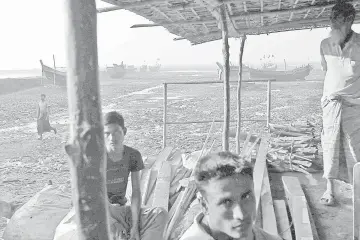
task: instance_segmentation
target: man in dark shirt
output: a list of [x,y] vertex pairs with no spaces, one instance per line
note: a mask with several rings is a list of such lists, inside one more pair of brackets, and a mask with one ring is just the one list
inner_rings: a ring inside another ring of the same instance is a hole
[[[106,114],[104,127],[105,141],[107,152],[107,172],[106,174],[108,195],[110,203],[111,225],[112,232],[118,237],[122,238],[130,235],[130,239],[139,240],[147,240],[162,239],[164,230],[167,220],[167,212],[162,208],[141,209],[140,176],[140,170],[144,169],[144,164],[141,155],[139,151],[123,144],[124,138],[127,132],[122,115],[114,111]],[[131,206],[124,206],[127,201],[125,196],[129,175],[131,171],[132,194],[131,201]]]

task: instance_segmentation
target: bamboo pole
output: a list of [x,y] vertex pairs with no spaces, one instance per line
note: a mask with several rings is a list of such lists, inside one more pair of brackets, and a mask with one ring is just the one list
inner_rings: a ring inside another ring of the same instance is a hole
[[97,32],[97,21],[95,0],[66,0],[66,7],[67,13],[66,20],[67,34],[67,84],[69,104],[70,122],[70,137],[65,149],[70,158],[70,170],[72,179],[73,197],[73,203],[75,208],[78,237],[79,240],[102,239],[109,239],[109,228],[108,219],[109,215],[106,197],[105,172],[106,168],[101,104],[100,97],[98,75]]
[[44,83],[44,76],[45,78],[44,73],[43,67],[44,69],[42,60],[40,60],[41,67],[42,71],[41,84],[42,86]]
[[55,56],[53,53],[53,59],[54,73],[53,74],[54,80],[53,84],[54,83],[55,86],[56,84],[56,65],[55,60]]
[[[267,84],[267,126],[269,129],[269,125],[271,120],[271,81],[269,80]],[[270,128],[269,131],[270,133]]]
[[222,33],[223,45],[224,68],[224,111],[223,144],[222,143],[224,152],[229,150],[229,136],[230,114],[230,85],[229,81],[230,75],[229,50],[228,33],[228,29],[226,15],[226,5],[222,5],[221,7],[220,5],[220,21]]
[[236,133],[236,148],[237,154],[240,154],[240,144],[241,124],[241,93],[242,73],[242,69],[243,63],[242,63],[244,48],[245,43],[246,39],[246,35],[244,34],[241,38],[240,50],[239,55],[239,74],[237,90],[237,107],[238,115]]
[[163,148],[167,147],[166,146],[167,134],[167,83],[164,83],[163,96],[164,100],[163,113]]

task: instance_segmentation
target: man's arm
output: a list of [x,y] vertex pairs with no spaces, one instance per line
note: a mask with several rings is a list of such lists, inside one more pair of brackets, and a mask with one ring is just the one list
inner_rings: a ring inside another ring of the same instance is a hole
[[132,227],[139,230],[140,212],[141,204],[141,200],[140,181],[140,171],[131,172],[131,174],[132,192],[131,201],[132,223]]

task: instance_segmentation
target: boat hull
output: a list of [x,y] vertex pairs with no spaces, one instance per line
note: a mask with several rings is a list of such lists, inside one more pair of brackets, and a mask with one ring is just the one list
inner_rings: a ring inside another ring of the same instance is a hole
[[285,71],[276,71],[266,70],[254,69],[250,69],[250,79],[261,79],[272,78],[277,80],[275,81],[288,81],[305,80],[305,77],[309,75],[311,70],[311,66],[307,66],[305,67],[301,67],[293,70]]
[[125,76],[126,72],[127,71],[123,68],[117,67],[108,67],[107,70],[107,72],[110,78],[116,79],[123,78]]
[[67,83],[66,78],[66,72],[64,72],[57,70],[53,70],[55,69],[43,64],[42,61],[40,61],[42,66],[42,76],[48,80],[52,83],[54,82],[54,76],[55,78],[55,85],[66,86]]

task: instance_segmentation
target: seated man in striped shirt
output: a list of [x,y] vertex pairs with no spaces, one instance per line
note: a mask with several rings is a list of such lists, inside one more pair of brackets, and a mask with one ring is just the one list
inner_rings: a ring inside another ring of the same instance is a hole
[[[124,144],[124,138],[127,132],[122,115],[114,111],[106,114],[104,128],[105,140],[105,144],[107,152],[107,165],[106,180],[107,190],[110,203],[111,225],[112,233],[115,232],[116,238],[124,238],[134,240],[147,240],[162,239],[163,232],[167,221],[167,212],[161,208],[153,208],[145,209],[141,208],[140,177],[140,172],[144,167],[142,157],[139,151]],[[124,206],[127,201],[126,197],[126,192],[129,174],[131,177],[132,189],[131,206]]]
[[193,224],[185,233],[180,240],[251,240],[283,240],[278,236],[274,236],[257,227],[253,224],[255,215],[255,202],[253,178],[253,171],[250,163],[236,155],[229,152],[221,152],[208,155],[200,159],[195,168],[195,182],[200,195],[200,202],[202,206],[202,212],[196,216]]

